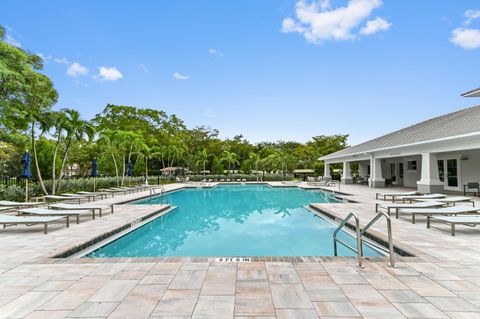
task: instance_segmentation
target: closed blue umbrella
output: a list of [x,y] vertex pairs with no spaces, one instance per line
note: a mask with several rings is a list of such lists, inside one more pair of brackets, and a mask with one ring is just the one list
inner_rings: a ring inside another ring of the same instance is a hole
[[21,159],[21,163],[23,168],[22,173],[20,176],[22,178],[26,179],[30,179],[32,178],[30,166],[31,164],[31,159],[30,155],[28,151],[26,151],[22,157]]
[[95,193],[96,189],[96,178],[99,174],[98,173],[98,163],[96,158],[95,157],[92,161],[92,165],[91,176],[94,177],[94,186],[93,190]]
[[22,168],[22,172],[20,176],[22,178],[26,179],[26,187],[25,200],[27,203],[28,199],[28,182],[32,177],[30,166],[31,164],[31,158],[29,153],[28,150],[27,150],[21,159]]
[[127,175],[131,177],[132,175],[133,177],[133,165],[131,161],[129,159],[127,166]]
[[131,183],[131,178],[133,175],[133,165],[131,161],[129,159],[127,166],[127,176],[131,177],[129,179],[129,187]]
[[99,176],[98,171],[98,163],[96,158],[95,157],[92,161],[92,165],[91,176],[93,177],[97,177]]

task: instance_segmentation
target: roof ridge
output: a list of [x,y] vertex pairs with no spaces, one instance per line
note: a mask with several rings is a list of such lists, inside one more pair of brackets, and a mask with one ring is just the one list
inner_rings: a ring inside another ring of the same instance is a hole
[[[408,126],[392,132],[350,147],[340,151],[327,155],[321,158],[326,159],[343,155],[353,154],[355,149],[359,152],[373,151],[374,150],[397,145],[402,145],[438,138],[458,135],[475,131],[480,131],[480,105],[476,105],[464,108],[455,111],[443,114]],[[371,145],[370,149],[364,150],[369,145]],[[473,120],[474,125],[470,125]],[[453,130],[452,134],[447,134]]]

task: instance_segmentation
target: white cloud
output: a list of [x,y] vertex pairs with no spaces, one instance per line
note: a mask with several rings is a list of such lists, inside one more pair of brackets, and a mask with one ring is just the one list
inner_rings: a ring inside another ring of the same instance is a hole
[[216,49],[212,48],[211,48],[208,50],[209,54],[213,55],[224,56],[223,52],[220,51]]
[[7,33],[5,36],[5,42],[11,45],[21,48],[21,43],[12,36],[11,35]]
[[[308,42],[320,42],[328,40],[334,40],[339,41],[356,39],[358,28],[364,20],[371,16],[372,11],[383,5],[382,0],[349,0],[346,6],[334,8],[330,5],[330,1],[314,2],[310,3],[305,0],[297,0],[295,7],[295,12],[296,18],[287,18],[283,20],[282,27],[282,32],[288,33],[293,32],[302,34]],[[367,22],[367,25],[363,27],[369,30],[374,27],[369,27]],[[386,20],[382,19],[385,23],[390,24]]]
[[54,58],[53,61],[59,64],[70,64],[70,62],[64,57],[60,58]]
[[466,20],[464,22],[465,25],[469,25],[473,20],[480,18],[480,10],[467,10],[465,13]]
[[480,29],[457,28],[452,31],[450,41],[454,44],[462,48],[467,50],[480,48]]
[[174,78],[178,80],[186,80],[190,79],[190,77],[186,75],[183,75],[177,72],[176,71],[173,75]]
[[109,81],[115,81],[119,79],[123,78],[123,74],[115,67],[103,67],[103,66],[99,68],[99,77],[104,80]]
[[468,50],[480,48],[480,29],[468,27],[475,20],[480,18],[480,10],[467,10],[464,15],[465,19],[463,23],[463,27],[459,27],[452,30],[450,40],[455,45]]
[[88,68],[87,68],[83,66],[79,63],[77,62],[72,63],[67,69],[67,75],[74,77],[75,77],[88,74],[89,71]]
[[368,21],[364,27],[360,29],[360,33],[364,35],[370,35],[380,31],[385,31],[389,29],[392,25],[393,24],[379,17],[376,17],[375,19]]

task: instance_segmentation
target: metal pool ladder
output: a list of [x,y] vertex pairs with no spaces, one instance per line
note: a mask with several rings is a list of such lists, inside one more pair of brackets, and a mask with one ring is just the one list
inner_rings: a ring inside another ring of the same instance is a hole
[[161,183],[159,186],[159,192],[157,192],[157,190],[153,188],[150,189],[150,198],[154,196],[159,195],[160,201],[160,203],[162,203],[162,199],[166,199],[165,200],[167,203],[166,192],[166,191],[163,185]]
[[[334,250],[334,255],[337,256],[337,242],[343,245],[349,249],[357,253],[357,265],[363,269],[363,262],[362,258],[363,254],[362,247],[362,238],[366,231],[382,217],[386,217],[387,225],[388,239],[390,260],[389,265],[391,267],[395,267],[394,256],[394,249],[390,216],[383,212],[379,212],[362,230],[360,227],[360,221],[358,216],[359,215],[351,211],[347,216],[339,225],[334,232],[333,236]],[[338,233],[347,223],[352,217],[355,219],[355,235],[357,242],[357,248],[356,248],[341,240],[336,237]]]

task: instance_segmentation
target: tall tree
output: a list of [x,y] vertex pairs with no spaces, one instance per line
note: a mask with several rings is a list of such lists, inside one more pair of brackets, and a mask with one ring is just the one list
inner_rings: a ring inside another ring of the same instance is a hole
[[95,134],[95,130],[93,125],[88,121],[81,119],[80,114],[78,111],[71,109],[64,109],[65,116],[64,121],[64,125],[66,132],[65,142],[65,146],[60,172],[57,183],[57,190],[60,190],[62,177],[63,177],[65,165],[73,142],[79,142],[85,138],[92,140]]

